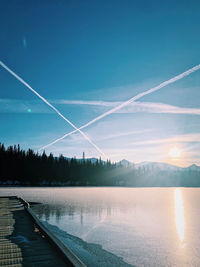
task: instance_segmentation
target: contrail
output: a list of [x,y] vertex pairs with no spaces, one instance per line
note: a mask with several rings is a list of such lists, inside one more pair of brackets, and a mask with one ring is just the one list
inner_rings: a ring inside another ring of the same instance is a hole
[[[124,102],[108,111],[99,116],[94,119],[90,121],[86,124],[80,127],[79,130],[83,129],[94,123],[103,118],[109,115],[126,106],[130,104],[136,100],[141,98],[146,95],[150,94],[156,91],[183,78],[200,69],[200,64],[199,64],[194,67],[162,83],[157,86],[152,88],[137,95]],[[39,149],[40,150],[41,150],[50,146],[54,144],[68,136],[78,131],[76,130],[66,134],[50,143],[46,145]]]
[[96,150],[102,154],[106,159],[107,157],[103,151],[85,134],[63,115],[62,115],[58,109],[57,109],[51,104],[43,97],[37,92],[28,84],[20,77],[9,68],[1,61],[0,60],[0,65],[5,69],[17,79],[22,83],[35,94],[45,103],[51,108],[62,118],[74,128],[76,132],[78,131],[88,142],[94,146]]

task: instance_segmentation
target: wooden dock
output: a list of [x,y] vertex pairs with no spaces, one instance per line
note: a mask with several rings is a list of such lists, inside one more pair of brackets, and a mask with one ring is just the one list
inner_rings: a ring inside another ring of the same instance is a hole
[[29,267],[57,266],[55,267],[72,266],[82,267],[86,266],[66,247],[42,224],[31,209],[28,203],[21,199],[16,197],[1,197],[0,200],[0,266],[9,267],[18,267],[25,266]]

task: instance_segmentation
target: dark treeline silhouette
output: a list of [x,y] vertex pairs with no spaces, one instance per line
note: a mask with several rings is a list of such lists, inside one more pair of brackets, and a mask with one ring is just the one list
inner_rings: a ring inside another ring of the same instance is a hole
[[182,186],[195,187],[200,186],[200,171],[185,169],[173,171],[169,169],[164,171],[157,168],[147,168],[143,167],[136,169],[132,166],[125,167],[119,164],[113,164],[109,161],[104,162],[100,159],[93,162],[89,159],[86,160],[83,152],[83,158],[78,160],[75,158],[68,159],[61,155],[55,158],[51,152],[48,156],[44,151],[41,155],[30,149],[26,151],[22,150],[19,145],[17,146],[10,146],[7,148],[2,144],[0,144],[0,185],[12,185],[35,186],[116,186],[133,186],[137,187],[158,186]]
[[93,163],[89,160],[84,159],[80,160],[76,160],[76,158],[67,159],[62,155],[55,158],[51,152],[48,157],[44,151],[42,156],[30,149],[26,151],[22,150],[19,145],[9,146],[6,150],[4,144],[0,144],[0,180],[1,184],[26,185],[105,185],[112,184],[112,174],[117,165],[111,164],[110,161],[104,162],[100,159]]

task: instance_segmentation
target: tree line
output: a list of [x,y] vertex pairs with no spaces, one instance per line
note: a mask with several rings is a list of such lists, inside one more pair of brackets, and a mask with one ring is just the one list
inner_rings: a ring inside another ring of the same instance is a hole
[[137,187],[156,186],[191,186],[196,187],[200,186],[200,171],[189,170],[182,170],[174,171],[170,170],[151,169],[143,167],[137,169],[132,166],[125,167],[119,164],[112,163],[109,161],[102,161],[100,158],[93,162],[89,159],[85,159],[84,154],[82,159],[70,158],[65,158],[62,154],[58,157],[54,157],[52,153],[48,155],[44,152],[39,154],[30,149],[26,151],[20,148],[20,145],[16,145],[7,147],[0,143],[0,185],[3,186],[7,185],[38,186],[133,186]]
[[19,144],[5,148],[4,144],[0,144],[0,180],[1,184],[22,185],[98,185],[104,185],[107,181],[111,179],[111,174],[116,167],[117,166],[109,161],[105,162],[98,158],[93,164],[91,160],[84,158],[80,160],[73,158],[69,159],[64,157],[62,154],[58,157],[54,157],[52,153],[48,155],[44,152],[41,154],[35,153],[31,148],[26,151],[21,149]]

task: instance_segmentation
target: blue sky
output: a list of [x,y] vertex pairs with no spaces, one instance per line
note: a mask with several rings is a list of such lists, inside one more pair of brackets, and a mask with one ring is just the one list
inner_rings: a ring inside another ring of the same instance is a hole
[[[183,72],[200,63],[200,38],[199,1],[60,1],[22,1],[18,0],[8,1],[2,0],[0,4],[0,23],[1,27],[0,46],[0,60],[15,72],[58,109],[78,127],[84,124],[126,100]],[[200,71],[196,71],[189,76],[180,80],[138,100],[136,104],[128,106],[98,121],[83,130],[113,162],[125,158],[134,162],[147,161],[163,161],[179,165],[186,166],[193,163],[200,164],[199,150],[200,146],[200,92],[199,88],[200,80]],[[31,147],[36,150],[74,129],[69,125],[27,88],[1,67],[0,72],[0,141],[7,145],[20,143],[23,148]],[[66,156],[72,156],[81,157],[84,150],[87,157],[100,157],[100,153],[78,133],[76,133],[49,147],[46,152],[52,152],[56,155],[62,153]],[[181,157],[175,160],[168,155],[169,149],[174,146],[178,147],[181,151]]]

